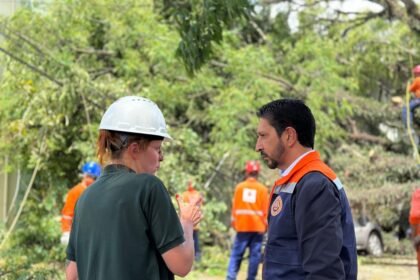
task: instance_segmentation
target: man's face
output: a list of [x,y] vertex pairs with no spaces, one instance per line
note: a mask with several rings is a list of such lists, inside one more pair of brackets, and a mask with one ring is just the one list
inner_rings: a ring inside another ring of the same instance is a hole
[[271,169],[279,168],[279,166],[283,163],[284,159],[285,147],[281,140],[281,135],[279,136],[273,126],[271,126],[267,119],[261,117],[257,130],[257,134],[258,136],[256,144],[256,151],[260,152],[262,160],[266,162],[268,167]]

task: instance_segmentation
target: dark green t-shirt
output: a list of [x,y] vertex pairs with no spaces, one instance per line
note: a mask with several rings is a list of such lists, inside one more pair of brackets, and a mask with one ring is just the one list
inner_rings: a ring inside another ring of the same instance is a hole
[[157,177],[147,174],[137,174],[123,165],[108,165],[95,183],[85,190],[77,203],[67,253],[67,259],[77,262],[79,279],[83,280],[106,279],[154,279],[159,280],[174,279],[174,276],[167,267],[161,255],[184,242],[183,231],[178,217],[165,186]]

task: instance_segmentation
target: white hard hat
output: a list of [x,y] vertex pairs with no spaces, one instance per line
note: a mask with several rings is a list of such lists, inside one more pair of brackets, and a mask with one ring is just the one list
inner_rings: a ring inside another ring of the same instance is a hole
[[161,111],[155,103],[148,99],[136,96],[127,96],[119,99],[112,104],[103,115],[99,128],[100,129],[108,130],[131,133],[161,136],[165,138],[172,139],[167,131],[165,120]]

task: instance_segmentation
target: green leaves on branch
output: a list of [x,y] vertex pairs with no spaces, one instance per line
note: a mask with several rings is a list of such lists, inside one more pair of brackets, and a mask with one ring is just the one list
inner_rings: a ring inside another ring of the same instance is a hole
[[252,10],[252,6],[248,0],[203,0],[202,5],[185,5],[182,0],[175,10],[173,10],[172,16],[176,21],[181,38],[176,54],[182,59],[188,73],[192,74],[201,68],[209,59],[213,53],[212,44],[215,43],[219,44],[222,40],[223,36],[223,29],[227,27],[231,27],[242,19],[249,19]]

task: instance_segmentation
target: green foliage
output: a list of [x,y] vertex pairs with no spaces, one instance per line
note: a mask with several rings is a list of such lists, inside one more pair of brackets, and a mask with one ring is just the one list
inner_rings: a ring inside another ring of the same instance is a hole
[[199,4],[195,1],[173,1],[164,13],[173,17],[175,23],[177,24],[179,33],[182,40],[179,44],[176,52],[179,57],[181,57],[188,73],[192,74],[201,68],[209,59],[212,55],[213,49],[212,43],[218,44],[222,41],[223,35],[223,29],[227,26],[229,27],[240,20],[249,18],[252,11],[252,8],[249,1],[245,0],[233,0],[229,1],[217,0],[206,0]]
[[[33,197],[33,199],[28,201],[23,215],[25,218],[20,220],[17,229],[12,236],[7,245],[6,250],[2,250],[0,254],[0,277],[3,279],[63,279],[64,272],[65,247],[59,244],[60,234],[60,230],[59,217],[55,211],[62,205],[58,205],[54,191],[41,197]],[[44,200],[40,203],[40,199]]]
[[385,233],[384,235],[383,233],[384,250],[387,254],[398,255],[410,255],[414,253],[415,251],[413,247],[412,241],[409,239],[398,240],[398,238],[393,234],[389,233]]
[[[64,262],[64,248],[58,246],[59,227],[57,219],[66,189],[77,182],[78,169],[85,160],[95,160],[95,142],[98,124],[105,109],[120,96],[131,94],[151,98],[162,110],[174,140],[164,145],[165,159],[158,174],[172,194],[183,192],[189,179],[205,197],[204,211],[205,218],[201,225],[201,237],[206,245],[227,248],[231,197],[235,184],[242,180],[244,161],[258,157],[255,148],[257,118],[254,113],[262,104],[281,97],[301,98],[311,107],[317,122],[316,148],[341,177],[354,207],[365,205],[370,214],[389,232],[396,232],[409,202],[410,193],[420,180],[419,170],[411,156],[411,149],[406,140],[391,142],[379,128],[379,123],[393,125],[403,136],[405,132],[400,122],[400,108],[390,106],[389,97],[403,94],[409,74],[411,59],[418,59],[418,37],[398,22],[390,24],[379,19],[345,32],[348,26],[340,23],[325,29],[322,22],[311,23],[309,14],[317,11],[304,10],[300,17],[302,29],[292,34],[287,24],[287,14],[278,14],[273,20],[265,10],[254,18],[248,1],[133,1],[95,0],[91,1],[57,1],[41,14],[25,9],[4,20],[0,30],[5,38],[0,47],[13,56],[3,53],[1,60],[3,68],[0,85],[0,155],[10,157],[10,168],[20,166],[29,171],[41,159],[40,171],[17,228],[1,256],[0,269],[11,277],[45,272],[45,278],[54,276],[62,267],[54,264]],[[222,263],[212,251],[199,269],[212,270],[211,262]],[[261,180],[270,184],[277,175],[264,168]],[[176,57],[176,53],[183,58],[183,66]]]
[[18,255],[14,255],[7,259],[5,265],[0,265],[0,275],[3,279],[7,280],[24,279],[36,279],[42,280],[46,279],[51,280],[55,280],[64,279],[64,267],[58,264],[44,263],[28,263],[27,259],[24,256],[18,257]]
[[[189,279],[203,279],[203,276],[218,277],[225,277],[226,273],[228,260],[228,256],[225,250],[220,247],[213,247],[207,246],[203,248],[201,261],[194,264],[195,268],[187,277]],[[175,279],[180,279],[179,277],[175,277]]]
[[378,222],[385,231],[391,232],[395,235],[399,234],[403,235],[408,226],[408,213],[410,205],[412,191],[417,187],[420,180],[420,171],[415,162],[408,162],[406,156],[397,154],[393,152],[371,147],[362,148],[356,145],[342,146],[339,151],[331,160],[331,165],[335,167],[339,172],[339,176],[346,187],[348,195],[352,205],[353,211],[356,216],[361,212]]

